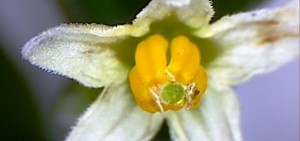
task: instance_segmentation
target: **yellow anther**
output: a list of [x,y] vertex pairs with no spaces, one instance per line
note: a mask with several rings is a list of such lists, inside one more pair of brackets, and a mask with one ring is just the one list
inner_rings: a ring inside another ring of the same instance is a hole
[[153,113],[159,111],[174,110],[178,110],[184,107],[188,108],[188,109],[197,107],[199,104],[207,86],[207,77],[203,68],[200,64],[200,53],[198,47],[194,44],[185,36],[176,36],[171,42],[171,56],[169,64],[167,61],[168,42],[162,35],[153,35],[138,44],[135,55],[136,64],[131,71],[129,77],[131,88],[137,103],[143,110]]

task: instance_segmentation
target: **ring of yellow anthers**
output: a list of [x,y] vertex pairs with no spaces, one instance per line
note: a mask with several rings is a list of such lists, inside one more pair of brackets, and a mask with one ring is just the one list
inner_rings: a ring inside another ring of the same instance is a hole
[[[136,101],[139,106],[144,110],[152,113],[160,111],[161,112],[168,110],[178,110],[184,107],[188,109],[194,108],[198,106],[205,91],[207,84],[207,76],[204,69],[200,64],[200,53],[198,47],[185,36],[176,36],[171,42],[170,51],[168,51],[168,41],[162,36],[157,34],[149,37],[138,44],[135,55],[136,64],[131,71],[129,75],[130,85]],[[168,64],[167,53],[170,52],[170,60]]]

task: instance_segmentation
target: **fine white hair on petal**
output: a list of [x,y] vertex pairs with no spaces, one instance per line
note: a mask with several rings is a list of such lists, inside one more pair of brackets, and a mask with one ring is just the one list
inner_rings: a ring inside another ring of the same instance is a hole
[[88,25],[78,24],[65,24],[55,27],[43,32],[26,43],[22,50],[22,54],[25,59],[47,71],[63,75],[76,80],[88,87],[100,87],[121,81],[122,80],[126,79],[128,68],[125,68],[117,58],[115,51],[110,48],[112,44],[122,39],[127,36],[126,34],[118,31],[123,27],[118,27],[112,28],[107,26],[92,24]]
[[189,5],[191,2],[191,0],[166,0],[166,4],[170,6],[177,7],[181,7]]
[[193,28],[199,28],[207,25],[209,22],[211,18],[214,13],[213,9],[211,5],[211,1],[207,0],[153,0],[137,15],[137,19],[134,22],[134,24],[141,25],[149,25],[154,21],[161,20],[172,15],[178,18],[178,20],[187,25]]
[[283,7],[272,9],[265,9],[223,17],[217,22],[212,24],[210,30],[205,32],[210,34],[209,36],[222,51],[216,59],[207,66],[207,72],[211,80],[214,79],[227,84],[234,85],[246,80],[257,74],[274,70],[275,69],[293,59],[299,57],[299,2],[296,2]]
[[134,101],[130,91],[127,85],[123,84],[119,85],[116,85],[105,88],[103,92],[97,99],[79,119],[78,123],[72,130],[66,140],[67,141],[125,141],[129,140],[136,141],[145,141],[150,140],[156,133],[160,128],[163,121],[163,116],[159,113],[153,114],[143,111],[138,107]]
[[242,141],[240,126],[239,109],[239,104],[236,95],[232,89],[228,86],[220,85],[216,83],[211,83],[208,88],[205,95],[204,95],[201,103],[197,109],[189,110],[183,110],[176,112],[167,112],[166,116],[167,122],[170,127],[170,131],[172,140],[177,141],[234,141]]

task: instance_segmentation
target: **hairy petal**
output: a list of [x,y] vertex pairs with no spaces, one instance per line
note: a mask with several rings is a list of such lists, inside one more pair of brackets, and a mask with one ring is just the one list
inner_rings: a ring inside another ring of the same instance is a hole
[[218,58],[207,67],[207,71],[210,79],[214,79],[224,83],[233,85],[245,80],[246,80],[255,74],[270,71],[295,58],[299,57],[299,0],[291,2],[288,6],[275,9],[261,10],[224,17],[212,25],[206,35],[202,34],[201,36],[208,36],[219,46],[222,51]]
[[235,94],[231,88],[215,83],[214,84],[210,84],[203,98],[202,102],[197,109],[193,110],[182,110],[178,112],[171,112],[167,113],[167,122],[170,127],[171,137],[176,141],[214,141],[240,141],[241,137],[239,121],[239,106],[238,101]]
[[105,88],[103,92],[98,98],[90,107],[79,119],[78,123],[72,130],[66,141],[76,141],[80,140],[85,141],[99,140],[104,141],[112,141],[110,140],[119,141],[125,141],[129,139],[133,141],[150,140],[156,133],[159,129],[161,125],[163,120],[163,116],[159,113],[155,114],[151,114],[143,111],[136,105],[134,101],[130,91],[127,85],[118,85]]
[[208,24],[209,21],[214,13],[213,8],[212,10],[211,2],[208,0],[152,0],[147,7],[143,9],[143,11],[138,14],[137,18],[134,22],[135,26],[136,25],[144,26],[146,30],[149,30],[149,26],[153,21],[160,20],[169,16],[173,14],[181,21],[189,26],[193,28],[199,28],[203,26]]
[[35,37],[28,42],[26,44],[22,50],[23,57],[28,60],[33,64],[51,72],[56,73],[75,79],[86,86],[93,87],[99,87],[116,83],[121,82],[126,79],[128,68],[124,67],[118,59],[117,59],[112,45],[126,37],[128,35],[123,31],[128,27],[126,26],[108,27],[108,26],[92,24],[88,25],[78,24],[65,24],[60,26],[52,28]]

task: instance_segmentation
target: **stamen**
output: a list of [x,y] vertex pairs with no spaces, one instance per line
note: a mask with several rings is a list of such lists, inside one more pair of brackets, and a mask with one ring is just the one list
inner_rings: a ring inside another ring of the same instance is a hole
[[171,42],[170,49],[171,47],[171,58],[169,64],[166,58],[167,54],[168,42],[162,35],[153,35],[140,43],[137,47],[135,57],[136,64],[131,71],[129,76],[130,84],[133,94],[138,105],[144,110],[150,112],[163,112],[167,110],[179,110],[184,107],[188,108],[195,108],[200,102],[202,96],[206,88],[207,78],[206,74],[203,68],[200,64],[200,53],[198,47],[194,44],[185,36],[179,36],[174,38]]

